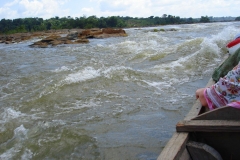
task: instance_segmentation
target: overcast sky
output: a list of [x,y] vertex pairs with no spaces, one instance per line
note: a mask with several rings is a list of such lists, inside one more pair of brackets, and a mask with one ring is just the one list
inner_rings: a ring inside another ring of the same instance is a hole
[[180,16],[182,18],[199,18],[202,16],[225,17],[229,16],[236,17],[240,16],[240,0],[0,0],[0,19],[11,19],[33,17],[37,17],[46,19],[51,18],[57,16],[61,18],[62,17],[72,16],[73,18],[78,17],[86,16],[86,17],[94,15],[98,17],[119,16],[141,17],[158,16],[160,17],[164,14],[176,16]]

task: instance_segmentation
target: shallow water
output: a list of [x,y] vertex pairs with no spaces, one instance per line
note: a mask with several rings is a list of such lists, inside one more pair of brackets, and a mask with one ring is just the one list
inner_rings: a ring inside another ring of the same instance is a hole
[[[119,160],[128,159],[149,160],[156,159],[175,130],[175,124],[185,116],[195,102],[195,90],[206,85],[214,69],[218,66],[226,52],[226,45],[239,31],[240,22],[222,23],[196,24],[162,26],[151,28],[126,29],[128,37],[101,39],[91,39],[89,44],[69,45],[63,45],[51,48],[32,48],[28,47],[34,40],[10,45],[0,44],[0,146],[0,159],[112,159]],[[164,32],[152,32],[154,28],[167,30]],[[172,28],[177,31],[168,31]]]

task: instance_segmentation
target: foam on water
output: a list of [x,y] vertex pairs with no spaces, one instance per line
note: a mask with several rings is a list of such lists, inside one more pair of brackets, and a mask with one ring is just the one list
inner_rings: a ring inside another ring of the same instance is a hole
[[21,150],[22,146],[23,143],[21,142],[27,139],[27,138],[26,134],[27,136],[28,129],[27,129],[22,125],[14,129],[14,135],[12,139],[8,141],[10,142],[8,143],[12,142],[10,143],[14,142],[18,142],[19,143],[14,143],[13,147],[9,149],[2,154],[0,155],[0,159],[3,160],[13,159],[16,155],[17,153],[18,155]]
[[4,111],[0,114],[1,119],[0,117],[0,123],[1,127],[0,128],[0,132],[4,133],[7,132],[8,132],[9,126],[4,125],[8,123],[14,123],[14,124],[19,121],[15,121],[23,118],[26,117],[26,114],[23,114],[22,112],[14,110],[15,109],[9,108],[6,108],[2,110]]
[[26,135],[27,135],[28,129],[27,129],[22,125],[18,127],[14,130],[14,137],[19,138],[17,139],[23,140],[27,138]]
[[65,66],[62,66],[62,67],[56,69],[52,72],[60,73],[58,72],[69,71],[71,70],[71,69]]
[[84,68],[84,69],[79,71],[79,72],[68,75],[64,81],[68,84],[81,82],[84,81],[93,79],[99,76],[100,76],[99,70],[95,70],[95,69],[91,67],[86,67],[88,68]]
[[21,160],[28,160],[32,159],[33,153],[31,150],[27,149],[26,149],[21,157]]
[[111,78],[115,76],[116,75],[125,75],[125,71],[127,70],[131,70],[133,69],[129,67],[119,66],[116,66],[107,68],[106,69],[102,71],[103,75],[107,78]]
[[143,82],[147,83],[149,86],[156,88],[161,91],[163,91],[171,88],[172,87],[172,83],[170,82],[152,82],[144,80]]
[[[33,154],[32,151],[26,148],[23,153],[21,153],[24,143],[24,142],[27,138],[27,135],[28,129],[27,129],[22,125],[14,129],[14,135],[12,139],[7,142],[11,144],[5,144],[6,146],[13,144],[13,146],[2,154],[0,155],[0,159],[3,160],[16,159],[16,158],[20,153],[22,160],[29,160],[31,159]],[[7,148],[9,147],[5,147]]]
[[[122,76],[122,78],[124,81],[128,81],[129,80],[127,76],[126,75],[126,71],[133,71],[135,72],[132,68],[123,66],[118,66],[104,67],[104,66],[96,70],[92,67],[87,67],[81,70],[74,73],[68,74],[61,80],[55,81],[57,82],[53,85],[51,85],[48,87],[43,88],[43,90],[37,98],[36,96],[37,99],[41,98],[46,95],[53,94],[51,93],[56,93],[60,88],[66,85],[68,85],[85,82],[90,81],[95,81],[93,80],[100,77],[104,77],[109,79],[110,80],[119,79],[119,76]],[[65,72],[65,69],[61,70],[57,69],[57,73],[60,72],[60,73]],[[70,68],[70,72],[73,72],[72,68],[71,70]]]
[[[54,106],[54,108],[59,109],[66,111],[70,111],[82,109],[87,108],[95,108],[93,107],[97,108],[95,107],[100,106],[99,102],[97,102],[92,99],[90,99],[90,100],[86,102],[78,101],[74,102],[72,105],[68,105],[71,107],[61,107],[57,105]],[[67,103],[66,104],[67,106]]]
[[8,108],[3,110],[5,111],[1,114],[4,114],[2,116],[4,121],[18,118],[26,115],[24,114],[19,111],[17,111],[11,108]]
[[[195,76],[200,77],[204,74],[208,74],[212,72],[214,67],[217,67],[213,64],[218,64],[223,58],[226,53],[225,46],[229,40],[233,37],[233,30],[237,29],[233,27],[226,27],[220,32],[216,35],[209,37],[202,38],[198,38],[183,42],[183,43],[176,46],[176,54],[182,54],[178,60],[172,61],[168,63],[160,64],[155,65],[150,71],[161,75],[167,78],[162,78],[167,80],[169,76],[173,78],[171,81],[175,83],[184,83],[184,81],[188,81],[190,79],[186,76]],[[200,47],[194,49],[191,47],[195,47],[198,46]],[[185,79],[182,75],[186,75]],[[167,56],[165,54],[163,58]]]
[[124,75],[124,71],[129,70],[133,70],[129,67],[119,66],[116,66],[112,67],[107,68],[107,67],[100,68],[97,70],[93,69],[95,68],[90,67],[84,68],[86,69],[81,70],[76,73],[70,74],[65,78],[64,82],[66,82],[68,84],[76,83],[85,81],[90,80],[96,78],[100,76],[105,76],[103,77],[109,78],[113,77],[116,73],[119,74],[119,72],[123,72],[123,76]]
[[14,157],[16,153],[20,152],[20,148],[16,148],[14,147],[6,151],[2,154],[0,155],[0,159],[2,160],[6,160],[13,159],[13,157]]

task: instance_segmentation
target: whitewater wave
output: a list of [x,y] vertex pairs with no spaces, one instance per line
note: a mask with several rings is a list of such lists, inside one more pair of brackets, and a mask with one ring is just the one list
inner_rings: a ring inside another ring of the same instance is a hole
[[100,75],[100,70],[95,70],[95,69],[91,67],[88,67],[84,69],[79,71],[79,72],[68,75],[64,81],[68,84],[81,82],[84,81],[88,80],[93,79],[100,76],[101,74]]

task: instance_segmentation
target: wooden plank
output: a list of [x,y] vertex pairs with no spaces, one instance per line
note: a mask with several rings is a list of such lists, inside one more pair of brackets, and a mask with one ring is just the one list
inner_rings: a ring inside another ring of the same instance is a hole
[[192,160],[189,153],[188,152],[186,148],[185,148],[182,154],[181,155],[178,160]]
[[220,154],[212,147],[204,143],[197,142],[193,141],[189,141],[186,145],[190,155],[193,160],[222,160],[222,158]]
[[228,120],[192,120],[188,121],[181,121],[177,123],[176,128],[177,132],[240,132],[240,121]]
[[174,134],[171,139],[170,139],[165,147],[161,153],[157,160],[178,160],[180,156],[181,156],[185,149],[186,143],[188,139],[188,133],[174,133]]
[[192,119],[195,120],[240,120],[240,109],[234,108],[235,107],[223,106],[225,107],[218,108],[208,112],[202,114]]
[[202,107],[200,102],[198,99],[194,104],[191,109],[187,115],[184,119],[185,120],[190,120],[199,115],[200,112]]
[[240,136],[239,132],[191,132],[189,138],[190,139],[197,142],[204,143],[212,147],[220,153],[221,157],[225,160],[239,160],[240,154],[239,150],[240,146]]

